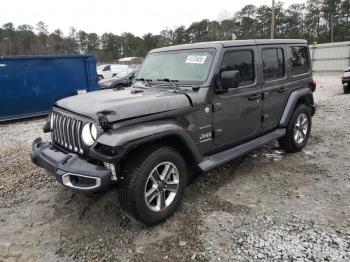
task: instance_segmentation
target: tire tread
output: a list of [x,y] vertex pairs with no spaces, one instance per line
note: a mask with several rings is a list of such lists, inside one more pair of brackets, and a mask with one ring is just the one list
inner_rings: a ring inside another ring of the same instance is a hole
[[169,151],[169,150],[176,154],[179,154],[177,150],[169,146],[165,145],[152,145],[147,147],[143,147],[134,151],[128,158],[123,169],[123,179],[119,190],[119,194],[120,204],[123,210],[124,210],[130,215],[137,220],[145,224],[150,225],[157,224],[150,221],[146,221],[137,211],[136,206],[135,195],[136,191],[135,190],[139,175],[140,172],[145,169],[148,163],[154,156],[160,152]]

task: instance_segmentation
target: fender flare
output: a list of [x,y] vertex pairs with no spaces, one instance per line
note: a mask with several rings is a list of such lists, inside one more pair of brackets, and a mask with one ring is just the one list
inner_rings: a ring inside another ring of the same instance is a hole
[[292,115],[294,111],[295,106],[300,98],[301,98],[305,96],[312,95],[312,91],[311,90],[307,88],[302,88],[304,89],[299,89],[292,92],[289,97],[283,112],[279,125],[281,127],[285,127],[287,126]]
[[[203,159],[195,143],[189,134],[187,130],[176,121],[162,120],[160,121],[155,121],[128,126],[113,130],[102,135],[97,139],[97,143],[115,148],[117,152],[116,156],[113,160],[120,159],[131,150],[140,145],[171,136],[179,139],[191,155],[196,163],[198,163]],[[99,154],[93,147],[94,155]]]

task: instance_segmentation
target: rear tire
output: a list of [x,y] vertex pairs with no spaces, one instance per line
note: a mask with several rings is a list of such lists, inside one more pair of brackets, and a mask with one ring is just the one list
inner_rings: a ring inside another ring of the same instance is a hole
[[183,158],[176,149],[168,146],[152,146],[147,148],[143,147],[131,155],[123,168],[123,178],[120,190],[120,202],[123,209],[135,219],[145,224],[150,226],[158,224],[164,221],[174,213],[182,198],[187,184],[187,169],[186,164]]
[[101,75],[98,75],[99,81],[104,79],[105,78]]
[[348,86],[344,86],[343,84],[343,88],[344,94],[349,94],[350,92],[350,86],[349,85],[350,83],[348,83]]
[[120,90],[124,89],[124,85],[122,84],[118,84],[113,87],[113,88],[119,90]]
[[286,129],[286,135],[278,140],[280,147],[284,149],[287,152],[298,152],[304,148],[309,138],[311,129],[311,109],[307,106],[303,104],[299,104],[296,108],[290,120]]

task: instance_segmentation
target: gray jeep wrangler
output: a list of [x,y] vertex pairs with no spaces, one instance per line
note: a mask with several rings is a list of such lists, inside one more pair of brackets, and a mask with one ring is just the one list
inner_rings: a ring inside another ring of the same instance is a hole
[[207,171],[247,153],[277,138],[280,146],[287,152],[297,152],[306,146],[311,130],[311,118],[315,113],[313,94],[317,85],[312,79],[310,59],[307,42],[303,40],[243,40],[201,43],[162,48],[150,51],[131,87],[125,89],[103,90],[62,99],[56,103],[44,127],[44,132],[51,132],[52,142],[45,142],[39,137],[33,143],[31,156],[34,163],[50,172],[65,186],[85,192],[94,192],[106,189],[113,184],[119,184],[120,203],[124,210],[138,220],[148,225],[160,223],[173,214],[180,202],[191,174],[200,171]]

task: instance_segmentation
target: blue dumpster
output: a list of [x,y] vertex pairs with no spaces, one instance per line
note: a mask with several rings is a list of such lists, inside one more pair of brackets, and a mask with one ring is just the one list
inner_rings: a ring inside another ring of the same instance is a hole
[[0,121],[47,114],[57,100],[70,96],[75,95],[80,91],[86,92],[98,90],[98,78],[96,70],[96,58],[92,55],[56,55],[54,56],[26,56],[0,57]]

